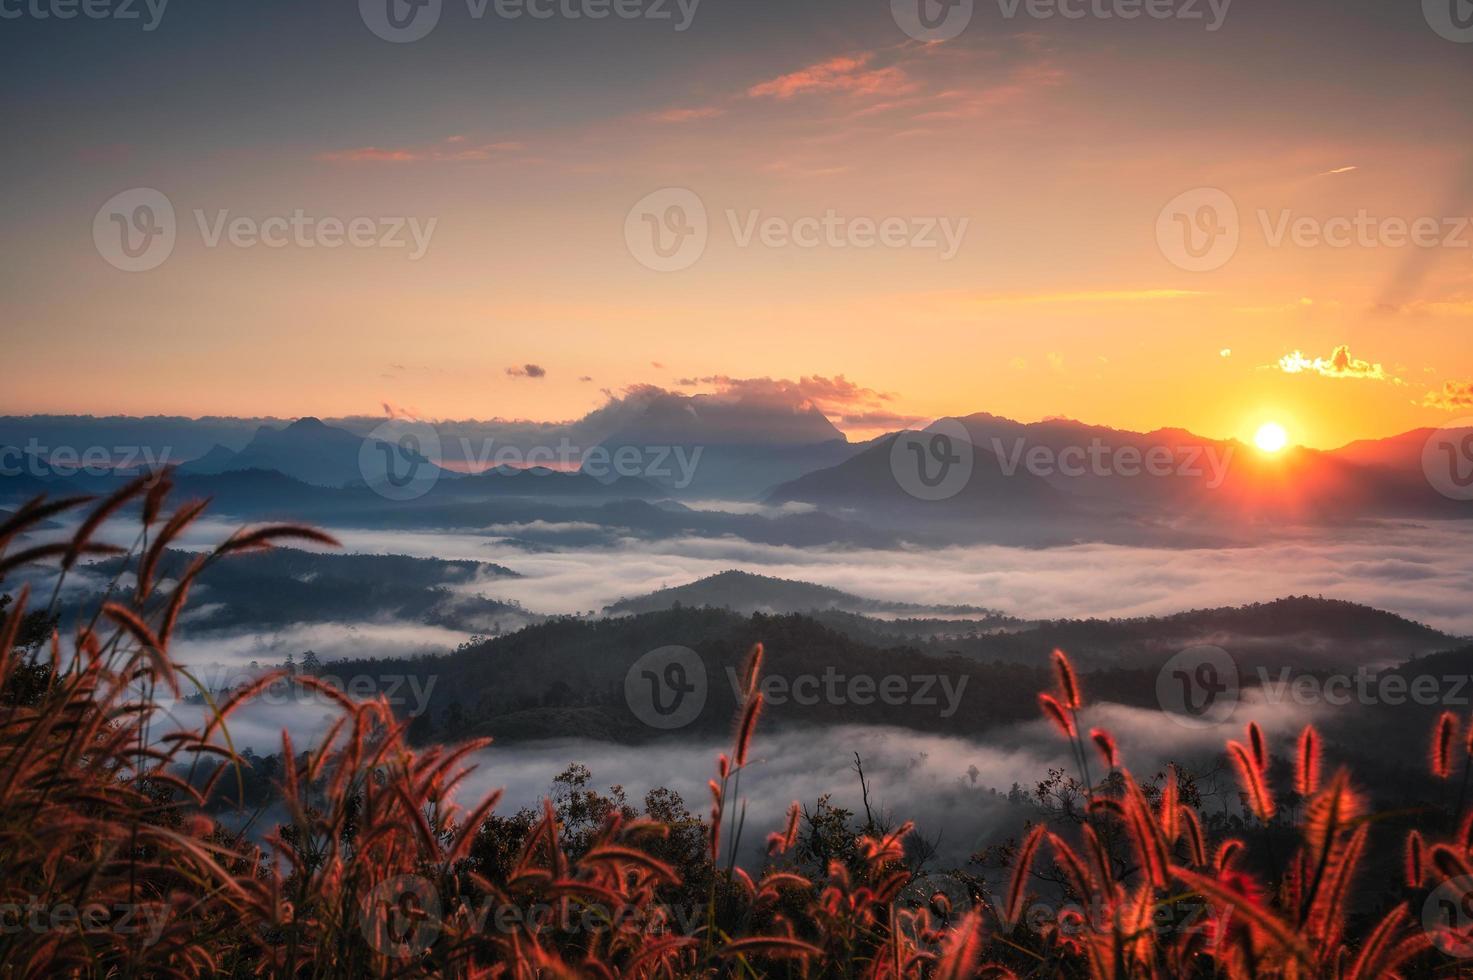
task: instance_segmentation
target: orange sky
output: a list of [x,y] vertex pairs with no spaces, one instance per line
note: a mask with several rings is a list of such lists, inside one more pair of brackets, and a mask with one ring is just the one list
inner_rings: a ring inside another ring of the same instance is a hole
[[[82,141],[42,136],[23,150],[28,176],[6,192],[15,219],[0,305],[11,361],[0,413],[375,414],[386,403],[432,418],[575,418],[637,382],[676,388],[683,378],[839,376],[889,395],[884,409],[906,419],[985,411],[1026,420],[1058,415],[1142,430],[1167,425],[1247,439],[1265,419],[1283,422],[1294,441],[1326,447],[1473,414],[1473,229],[1449,247],[1271,242],[1281,216],[1324,221],[1357,214],[1450,221],[1472,213],[1466,55],[1417,25],[1398,25],[1396,72],[1366,66],[1387,40],[1352,25],[1326,34],[1338,55],[1281,46],[1252,19],[1209,36],[1176,25],[985,31],[926,46],[866,19],[753,48],[695,27],[679,48],[601,46],[599,64],[471,57],[448,35],[407,53],[369,38],[373,63],[335,85],[276,90],[234,115],[187,101],[155,107],[157,130],[114,146],[104,121]],[[314,216],[435,219],[424,258],[387,248],[208,247],[193,211],[261,219],[302,209]],[[846,218],[968,221],[954,259],[930,249],[742,246],[737,230],[752,214],[789,220],[833,212]],[[162,189],[177,211],[177,242],[169,260],[149,272],[123,273],[100,259],[89,230],[103,200],[136,185]],[[625,244],[625,218],[636,201],[665,186],[693,190],[709,215],[709,242],[694,266],[666,274],[645,268]],[[1179,268],[1158,240],[1157,218],[1178,193],[1219,187],[1239,209],[1240,243],[1229,262],[1208,272]],[[1279,361],[1298,350],[1310,366],[1285,372]],[[546,369],[539,379],[506,372],[525,363]]]

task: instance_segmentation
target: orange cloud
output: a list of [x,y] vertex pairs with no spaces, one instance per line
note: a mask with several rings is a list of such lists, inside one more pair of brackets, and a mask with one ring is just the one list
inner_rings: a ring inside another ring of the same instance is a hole
[[1424,405],[1448,411],[1464,410],[1473,408],[1473,381],[1445,381],[1441,390],[1428,392],[1423,401]]
[[752,98],[770,97],[785,101],[799,94],[838,92],[850,94],[898,93],[912,90],[916,87],[901,68],[893,66],[872,69],[867,67],[873,59],[873,53],[865,53],[855,56],[839,56],[752,86],[746,92]]
[[466,137],[457,135],[447,138],[443,143],[424,148],[386,148],[371,146],[319,153],[312,158],[319,162],[343,164],[368,163],[453,162],[472,162],[489,160],[497,156],[525,150],[525,144],[514,141],[493,142],[465,147]]
[[677,124],[719,117],[725,114],[725,110],[715,106],[693,108],[673,108],[651,114],[648,118],[655,122],[671,124]]
[[803,376],[797,380],[764,378],[735,378],[723,375],[681,379],[676,383],[682,387],[710,386],[715,388],[714,398],[753,399],[775,403],[816,407],[827,415],[859,417],[868,412],[874,412],[893,399],[894,395],[856,384],[841,374],[833,377]]
[[1285,373],[1293,374],[1310,373],[1329,378],[1344,379],[1389,380],[1399,383],[1398,379],[1388,378],[1381,364],[1368,362],[1351,356],[1347,345],[1340,345],[1335,348],[1329,358],[1309,358],[1297,349],[1279,359],[1275,366]]

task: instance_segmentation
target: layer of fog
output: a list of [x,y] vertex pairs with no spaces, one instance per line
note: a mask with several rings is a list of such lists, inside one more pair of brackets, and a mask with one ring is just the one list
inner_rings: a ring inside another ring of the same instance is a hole
[[466,634],[443,627],[397,621],[350,623],[306,623],[269,631],[201,633],[189,631],[187,622],[171,645],[171,653],[178,662],[193,667],[242,667],[254,661],[264,667],[279,665],[290,655],[300,662],[303,653],[311,649],[324,662],[343,659],[400,658],[449,652],[466,639]]
[[686,538],[657,541],[626,539],[618,549],[528,552],[477,534],[340,530],[339,535],[350,550],[497,562],[524,576],[475,585],[495,598],[519,601],[531,611],[552,614],[602,608],[611,602],[734,568],[831,586],[867,598],[913,603],[980,605],[1025,618],[1161,616],[1189,609],[1265,601],[1291,594],[1322,595],[1386,609],[1458,635],[1473,634],[1473,609],[1466,601],[1466,584],[1473,573],[1473,527],[1451,522],[1444,524],[1368,523],[1335,535],[1283,532],[1257,546],[1223,549],[1168,549],[1091,544],[1045,549],[1025,549],[990,545],[920,550],[825,549],[768,546],[729,538]]
[[[519,601],[533,613],[556,614],[600,610],[612,602],[734,568],[831,586],[866,598],[924,604],[970,604],[1028,618],[1160,616],[1188,609],[1264,601],[1290,594],[1322,595],[1383,608],[1458,635],[1473,634],[1473,609],[1466,601],[1466,583],[1473,574],[1473,528],[1463,523],[1366,522],[1333,534],[1284,528],[1259,545],[1233,548],[1171,549],[1099,544],[1033,549],[988,545],[931,549],[799,548],[758,544],[734,538],[623,539],[616,548],[528,551],[496,533],[333,529],[347,550],[499,563],[523,575],[518,579],[485,579],[461,588],[498,599]],[[237,525],[216,518],[199,521],[185,534],[180,546],[204,549],[225,538]]]
[[[953,737],[892,728],[849,725],[820,729],[759,730],[739,786],[747,807],[745,843],[759,849],[767,833],[780,827],[788,804],[796,800],[810,807],[826,793],[833,804],[863,815],[864,803],[855,769],[855,752],[862,758],[873,812],[894,824],[913,818],[921,835],[937,842],[936,867],[958,866],[977,850],[1016,834],[1032,811],[1007,802],[1006,795],[1016,785],[1027,793],[1055,767],[1077,776],[1077,767],[1068,745],[1042,720],[999,730],[984,738]],[[476,767],[456,797],[462,805],[472,805],[490,790],[503,789],[502,815],[537,806],[553,792],[555,776],[576,762],[592,773],[589,788],[606,793],[617,784],[637,809],[648,791],[661,786],[677,791],[694,814],[706,816],[710,804],[706,781],[714,776],[717,754],[730,749],[723,740],[675,736],[635,746],[569,739],[495,745],[477,754]],[[1080,724],[1106,728],[1116,736],[1123,758],[1141,780],[1155,779],[1171,761],[1198,773],[1216,773],[1203,784],[1207,807],[1237,808],[1237,790],[1224,770],[1222,755],[1225,739],[1242,737],[1242,723],[1251,716],[1264,727],[1272,751],[1289,753],[1300,726],[1319,717],[1314,710],[1286,703],[1262,704],[1251,693],[1234,717],[1207,728],[1188,728],[1161,712],[1107,704],[1086,706]],[[317,744],[337,715],[335,707],[317,698],[297,704],[247,704],[231,717],[229,727],[234,746],[264,755],[280,751],[282,728],[289,729],[298,751]],[[174,704],[169,710],[175,725],[198,725],[208,711],[202,705]],[[1090,756],[1093,777],[1103,775],[1098,756]]]

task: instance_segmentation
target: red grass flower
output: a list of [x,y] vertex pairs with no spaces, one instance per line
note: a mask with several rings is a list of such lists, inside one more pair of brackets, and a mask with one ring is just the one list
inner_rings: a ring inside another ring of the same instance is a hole
[[1437,720],[1431,747],[1431,768],[1433,775],[1443,779],[1448,778],[1452,769],[1451,748],[1456,732],[1458,722],[1456,716],[1450,711],[1444,711]]

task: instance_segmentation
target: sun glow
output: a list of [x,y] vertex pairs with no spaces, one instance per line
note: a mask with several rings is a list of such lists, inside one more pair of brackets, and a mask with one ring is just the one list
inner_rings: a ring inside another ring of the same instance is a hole
[[1288,434],[1282,426],[1275,422],[1268,422],[1260,426],[1254,437],[1254,442],[1258,449],[1266,453],[1276,453],[1283,449],[1288,443]]

